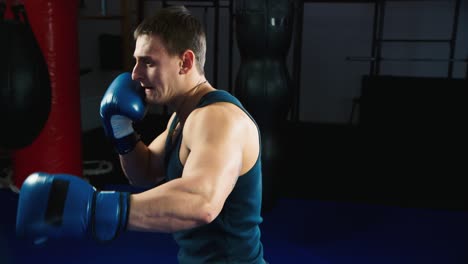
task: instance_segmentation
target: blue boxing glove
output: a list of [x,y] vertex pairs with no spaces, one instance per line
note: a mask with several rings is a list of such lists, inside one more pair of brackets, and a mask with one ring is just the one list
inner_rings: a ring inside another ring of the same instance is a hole
[[16,232],[18,237],[22,238],[31,239],[37,243],[44,241],[49,238],[91,238],[101,241],[109,241],[115,238],[126,229],[129,209],[129,200],[130,194],[126,192],[104,191],[98,191],[84,180],[75,176],[64,174],[51,174],[40,172],[36,172],[27,177],[20,190],[16,223]]
[[100,108],[100,115],[106,135],[110,138],[118,153],[122,155],[128,153],[133,150],[140,138],[133,128],[133,122],[142,120],[146,113],[146,105],[144,99],[144,95],[138,82],[132,80],[130,73],[126,72],[117,76],[107,89],[101,101]]

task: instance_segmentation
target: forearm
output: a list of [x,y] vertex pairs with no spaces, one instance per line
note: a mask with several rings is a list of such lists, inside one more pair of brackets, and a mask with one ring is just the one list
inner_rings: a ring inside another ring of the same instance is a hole
[[177,179],[160,186],[144,192],[132,195],[130,199],[130,208],[127,228],[130,230],[150,232],[162,232],[169,233],[197,227],[209,223],[216,217],[217,213],[213,208],[209,201],[204,196],[186,188],[181,188]]
[[119,155],[120,159],[121,166],[124,173],[127,178],[132,185],[143,187],[151,187],[156,185],[160,180],[155,173],[151,173],[150,170],[151,165],[150,162],[150,152],[142,141],[138,142],[133,151],[127,154],[123,155]]

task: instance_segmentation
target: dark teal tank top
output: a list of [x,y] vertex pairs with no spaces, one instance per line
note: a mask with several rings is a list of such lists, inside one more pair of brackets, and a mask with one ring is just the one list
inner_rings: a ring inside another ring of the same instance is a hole
[[[174,238],[179,246],[178,263],[247,263],[251,264],[264,263],[263,256],[263,246],[260,240],[260,230],[259,225],[262,221],[261,212],[262,186],[261,154],[258,158],[254,166],[245,174],[239,178],[232,192],[228,197],[221,212],[214,221],[209,224],[195,228],[174,233]],[[179,134],[173,145],[169,136],[166,141],[166,181],[181,177],[183,169],[179,156],[179,152],[182,139],[182,133]],[[227,102],[235,104],[244,111],[249,117],[253,119],[238,100],[225,90],[216,90],[203,96],[197,106],[199,108],[215,102]],[[177,116],[170,125],[170,131],[174,128],[178,121]]]

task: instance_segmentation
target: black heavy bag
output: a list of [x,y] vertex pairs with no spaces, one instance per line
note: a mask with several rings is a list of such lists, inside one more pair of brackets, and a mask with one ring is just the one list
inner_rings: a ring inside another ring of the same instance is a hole
[[26,14],[22,5],[12,7],[15,18],[10,20],[3,19],[3,13],[0,17],[0,114],[1,121],[0,138],[0,149],[16,149],[25,147],[29,145],[35,140],[42,130],[48,118],[51,107],[51,89],[48,68],[42,53],[27,19]]
[[293,13],[294,5],[293,0],[238,0],[236,3],[234,23],[238,47],[241,57],[241,63],[235,80],[236,84],[235,94],[259,124],[262,140],[263,184],[263,203],[261,208],[265,211],[271,209],[275,202],[277,194],[275,185],[278,179],[282,178],[282,172],[285,168],[285,152],[282,148],[282,130],[285,125],[292,101],[291,86],[291,81],[286,63],[286,59],[291,41],[293,29]]

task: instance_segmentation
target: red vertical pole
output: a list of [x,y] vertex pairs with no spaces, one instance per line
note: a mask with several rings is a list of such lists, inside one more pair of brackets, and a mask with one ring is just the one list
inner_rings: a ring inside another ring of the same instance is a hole
[[13,17],[13,13],[11,11],[11,7],[10,9],[11,4],[11,0],[8,0],[4,1],[4,2],[6,6],[6,9],[4,14],[4,18],[7,19],[12,19]]
[[35,36],[48,65],[52,95],[52,102],[50,115],[44,128],[34,142],[27,147],[14,151],[13,158],[14,183],[19,189],[27,176],[36,171],[42,171],[52,173],[67,173],[82,177],[82,158],[79,80],[78,18],[78,0],[25,0],[24,4],[28,18]]

